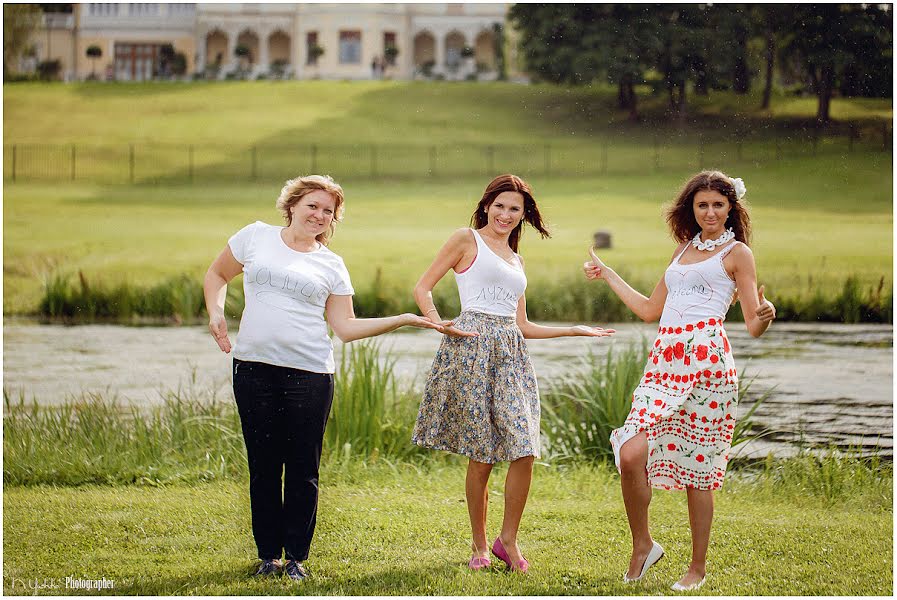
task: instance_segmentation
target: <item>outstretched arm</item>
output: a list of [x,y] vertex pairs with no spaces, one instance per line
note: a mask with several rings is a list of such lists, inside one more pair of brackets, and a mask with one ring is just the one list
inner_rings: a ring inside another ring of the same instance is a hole
[[360,339],[375,336],[392,331],[403,326],[411,326],[438,330],[441,326],[417,315],[409,313],[387,317],[377,318],[360,318],[355,317],[352,296],[346,295],[329,295],[325,305],[325,313],[327,321],[333,331],[342,342],[346,343]]
[[204,278],[203,287],[206,308],[209,315],[209,331],[223,352],[229,353],[232,347],[228,336],[226,319],[224,313],[224,308],[228,282],[242,271],[243,265],[236,260],[228,244],[210,266]]
[[774,305],[764,297],[764,285],[757,289],[756,268],[754,257],[749,247],[743,244],[738,244],[738,247],[734,248],[727,259],[731,259],[739,298],[746,327],[751,336],[760,337],[768,328],[776,314]]
[[[621,277],[615,271],[609,267],[590,249],[591,261],[585,263],[583,269],[588,280],[602,279],[606,281],[612,290],[630,310],[645,322],[651,322],[659,320],[662,314],[667,295],[667,289],[663,277],[659,280],[650,297],[645,296],[633,288]],[[673,252],[673,257],[684,249],[684,243]]]
[[[606,337],[614,334],[616,330],[578,325],[561,327],[545,326],[533,323],[528,320],[526,309],[526,299],[524,294],[519,298],[516,315],[516,322],[525,339],[544,339],[573,336]],[[520,258],[521,265],[525,264],[521,256]]]
[[558,327],[541,325],[528,321],[526,313],[526,300],[524,295],[519,299],[516,316],[516,322],[525,339],[544,339],[573,336],[606,337],[613,335],[616,330],[580,325]]

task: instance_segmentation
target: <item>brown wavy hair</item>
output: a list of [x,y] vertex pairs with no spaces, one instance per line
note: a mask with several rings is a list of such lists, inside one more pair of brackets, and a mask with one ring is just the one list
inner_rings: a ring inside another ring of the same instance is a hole
[[297,204],[304,196],[317,190],[328,192],[334,199],[334,214],[330,225],[327,230],[317,235],[316,240],[326,247],[334,234],[336,223],[340,221],[344,212],[344,191],[329,175],[307,175],[286,181],[275,204],[276,208],[280,211],[289,227],[292,220],[291,208]]
[[530,187],[524,180],[514,174],[504,174],[493,179],[487,186],[481,199],[471,217],[470,226],[478,230],[488,224],[488,216],[484,211],[492,204],[497,196],[504,192],[518,192],[524,197],[523,217],[518,225],[512,230],[508,242],[511,249],[516,253],[518,248],[524,222],[528,223],[539,232],[542,238],[550,238],[550,234],[543,221]]
[[665,219],[670,229],[671,236],[678,242],[684,242],[693,238],[701,229],[694,216],[693,207],[695,194],[700,191],[715,191],[729,199],[730,209],[725,224],[726,228],[732,227],[736,239],[749,246],[751,238],[751,220],[745,202],[737,198],[734,186],[730,177],[720,171],[701,171],[686,182],[674,202],[665,212]]

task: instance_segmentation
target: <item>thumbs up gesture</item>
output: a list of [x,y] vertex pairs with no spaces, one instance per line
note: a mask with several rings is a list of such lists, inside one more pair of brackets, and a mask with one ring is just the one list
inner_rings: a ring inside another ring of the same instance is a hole
[[776,313],[774,305],[769,300],[765,299],[764,293],[765,291],[765,285],[761,285],[758,291],[759,299],[759,304],[757,310],[757,317],[762,322],[770,322],[775,319]]
[[589,253],[592,260],[584,263],[583,268],[584,273],[587,279],[591,280],[604,278],[606,266],[596,254],[592,248],[590,248]]

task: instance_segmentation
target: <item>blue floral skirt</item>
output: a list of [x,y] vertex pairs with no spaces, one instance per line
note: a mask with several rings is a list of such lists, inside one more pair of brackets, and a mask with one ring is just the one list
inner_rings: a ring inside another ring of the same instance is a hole
[[483,463],[511,461],[528,456],[539,457],[540,433],[540,408],[537,381],[524,339],[513,317],[505,317],[464,310],[454,322],[458,329],[480,333],[477,337],[443,337],[427,380],[412,438],[413,443],[428,448],[453,452]]

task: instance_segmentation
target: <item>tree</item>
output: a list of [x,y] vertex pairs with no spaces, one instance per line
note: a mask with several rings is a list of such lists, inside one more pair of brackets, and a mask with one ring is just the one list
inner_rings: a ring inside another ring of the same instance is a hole
[[503,23],[495,22],[492,27],[494,36],[494,48],[496,59],[496,66],[498,73],[498,79],[502,81],[507,80],[507,69],[505,51],[505,36]]
[[8,77],[11,73],[17,70],[17,62],[28,47],[30,38],[37,30],[41,22],[42,12],[39,6],[35,4],[12,4],[4,3],[3,8],[3,70],[4,78]]
[[516,28],[523,34],[521,44],[526,65],[531,74],[554,83],[587,84],[600,79],[607,79],[618,86],[618,102],[621,109],[628,110],[632,119],[638,119],[635,85],[644,81],[644,73],[652,64],[659,50],[659,43],[651,7],[642,5],[552,4],[517,4],[512,7],[509,15]]
[[817,121],[826,124],[830,119],[830,103],[839,80],[871,57],[877,57],[891,51],[892,29],[889,5],[832,4],[822,5],[806,5],[799,4],[791,6],[792,34],[784,46],[784,52],[798,61],[818,98]]
[[751,6],[752,20],[762,36],[764,41],[764,85],[761,108],[765,110],[770,107],[775,67],[775,60],[778,52],[779,42],[786,34],[790,18],[790,5],[760,4]]
[[100,46],[96,45],[90,45],[86,50],[86,56],[91,59],[92,67],[91,78],[96,80],[95,66],[96,60],[102,56],[102,50]]

